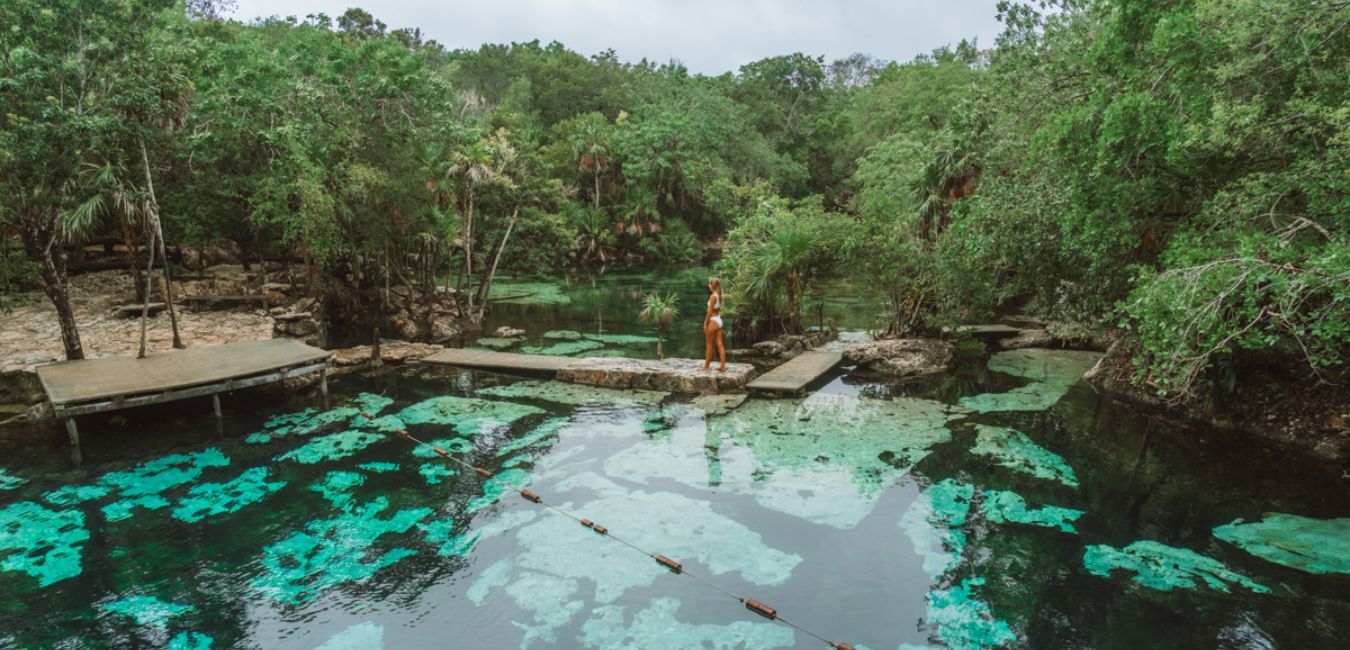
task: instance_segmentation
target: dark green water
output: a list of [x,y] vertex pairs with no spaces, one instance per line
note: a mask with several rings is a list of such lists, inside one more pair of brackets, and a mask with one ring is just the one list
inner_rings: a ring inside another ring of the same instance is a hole
[[[951,376],[896,386],[841,372],[804,400],[753,400],[722,416],[684,398],[599,390],[445,368],[335,381],[333,409],[320,413],[301,397],[278,404],[243,395],[226,400],[228,427],[219,437],[204,405],[192,402],[85,423],[84,466],[70,467],[58,436],[10,435],[0,448],[0,648],[207,647],[220,648],[812,648],[824,644],[748,613],[740,604],[510,492],[519,484],[644,546],[831,638],[871,648],[1339,648],[1350,631],[1350,576],[1281,567],[1214,537],[1213,528],[1273,511],[1321,519],[1350,516],[1350,498],[1340,477],[1219,433],[1187,432],[1111,402],[1072,380],[1088,357],[1026,353],[968,362]],[[566,342],[542,332],[643,333],[620,308],[640,281],[620,279],[570,292],[570,303],[502,308],[494,318],[531,331],[525,344]],[[354,414],[358,405],[499,474],[500,482],[488,486],[423,452]],[[1343,538],[1320,550],[1350,552]],[[701,284],[687,294],[700,307]]]

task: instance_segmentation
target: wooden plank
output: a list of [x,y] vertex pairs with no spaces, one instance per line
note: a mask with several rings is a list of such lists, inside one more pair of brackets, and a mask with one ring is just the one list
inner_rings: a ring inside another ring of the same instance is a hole
[[142,406],[232,391],[301,376],[326,369],[330,366],[332,360],[325,360],[318,363],[294,367],[251,377],[236,379],[178,390],[172,390],[130,397],[119,397],[112,400],[55,406],[55,413],[61,417],[69,417]]
[[748,383],[747,388],[754,390],[794,393],[801,390],[807,385],[837,365],[842,360],[842,352],[833,350],[812,350],[803,353]]
[[448,348],[423,359],[424,362],[464,367],[555,374],[559,369],[577,360],[566,357],[543,355],[533,355],[513,353]]
[[331,353],[291,339],[271,339],[157,353],[142,359],[127,357],[112,357],[65,362],[37,367],[37,373],[50,401],[56,406],[186,389],[329,360]]

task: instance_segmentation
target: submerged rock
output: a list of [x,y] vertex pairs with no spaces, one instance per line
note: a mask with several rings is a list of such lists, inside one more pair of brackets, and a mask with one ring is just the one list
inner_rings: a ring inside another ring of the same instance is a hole
[[21,571],[37,579],[39,587],[44,587],[59,581],[79,575],[82,571],[81,562],[81,546],[91,537],[84,525],[84,514],[77,510],[52,510],[32,502],[18,502],[0,509],[0,571]]
[[928,596],[927,624],[932,630],[935,637],[951,650],[976,650],[1006,646],[1018,639],[1008,623],[996,617],[989,605],[973,596],[976,587],[983,585],[986,580],[977,577],[965,579],[960,584],[947,589],[932,590]]
[[515,328],[507,326],[503,326],[494,331],[493,336],[502,339],[519,337],[527,332],[523,329]]
[[744,620],[724,625],[684,623],[676,615],[682,603],[674,598],[658,598],[651,600],[649,607],[633,613],[631,623],[625,624],[625,607],[613,605],[596,608],[592,613],[592,618],[583,625],[579,639],[587,648],[663,650],[716,648],[735,648],[747,650],[764,650],[793,647],[796,641],[793,629],[772,623]]
[[988,520],[995,523],[1018,523],[1057,529],[1067,533],[1077,533],[1073,522],[1083,515],[1083,511],[1051,505],[1045,505],[1036,509],[1029,509],[1025,500],[1018,494],[1010,491],[996,490],[985,490],[985,499],[982,508]]
[[182,605],[165,602],[153,596],[141,595],[132,595],[104,604],[99,608],[112,613],[128,616],[140,626],[147,626],[162,630],[166,628],[169,620],[177,616],[194,611],[194,607],[187,605]]
[[935,339],[887,339],[853,344],[844,349],[843,356],[845,360],[863,366],[868,370],[896,377],[910,377],[928,375],[946,371],[950,366],[954,349],[951,343]]
[[914,550],[922,559],[924,572],[931,578],[936,579],[959,563],[967,543],[966,535],[961,528],[966,522],[974,493],[974,487],[948,478],[931,486],[919,494],[901,518],[899,524],[914,545]]
[[1058,482],[1068,487],[1077,488],[1078,482],[1074,471],[1061,456],[1038,445],[1023,433],[1007,428],[982,425],[976,425],[977,434],[976,445],[971,449],[972,454],[993,458],[999,465],[1025,474]]
[[1230,582],[1257,593],[1269,593],[1269,589],[1229,569],[1219,561],[1187,549],[1168,546],[1152,540],[1139,540],[1119,549],[1105,545],[1088,546],[1083,559],[1085,567],[1091,574],[1106,577],[1114,570],[1124,570],[1134,574],[1132,581],[1143,586],[1162,591],[1177,589],[1197,589],[1201,581],[1212,588],[1228,593]]
[[511,384],[492,386],[478,390],[477,394],[484,396],[510,399],[525,398],[578,406],[583,405],[605,404],[617,407],[629,407],[638,405],[660,403],[668,394],[664,392],[641,390],[622,390],[575,384],[558,381],[523,380]]
[[1085,373],[1095,365],[1102,355],[1095,352],[1028,348],[997,353],[989,359],[988,368],[993,371],[1030,379],[1033,383],[1002,393],[989,393],[961,398],[961,405],[983,413],[1002,411],[1041,411],[1054,406]]
[[702,370],[702,361],[691,359],[644,360],[617,358],[588,358],[572,363],[559,370],[557,379],[565,381],[612,388],[639,389],[680,393],[703,393],[734,392],[742,390],[754,368],[750,364],[729,363],[725,372]]
[[1251,554],[1274,563],[1312,573],[1335,573],[1350,574],[1350,518],[1317,519],[1282,513],[1267,513],[1261,521],[1244,523],[1241,517],[1230,523],[1213,529],[1214,536],[1239,547]]

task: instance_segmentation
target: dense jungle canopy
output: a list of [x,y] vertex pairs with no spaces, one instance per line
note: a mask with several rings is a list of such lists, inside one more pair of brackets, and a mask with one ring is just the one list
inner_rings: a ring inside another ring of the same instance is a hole
[[[158,223],[167,242],[196,247],[221,238],[239,242],[249,257],[303,259],[313,293],[348,297],[328,304],[360,309],[372,287],[452,288],[468,319],[480,313],[493,272],[521,274],[577,267],[690,263],[717,247],[733,316],[744,329],[766,333],[800,328],[805,291],[819,278],[847,276],[884,297],[890,309],[876,326],[895,334],[923,333],[1017,308],[1039,316],[1120,327],[1127,332],[1139,379],[1175,396],[1234,381],[1233,365],[1246,354],[1295,358],[1323,378],[1342,373],[1350,331],[1350,3],[1325,0],[1095,0],[999,4],[1005,30],[992,45],[963,42],[904,63],[856,55],[836,62],[798,52],[760,60],[717,76],[693,75],[677,63],[623,62],[614,51],[587,57],[556,43],[488,44],[474,50],[448,50],[412,29],[391,30],[366,11],[242,23],[223,19],[211,2],[11,0],[0,4],[0,276],[7,291],[39,286],[62,313],[67,271],[63,247],[94,238],[132,239]],[[74,321],[66,338],[68,356],[81,354]]]

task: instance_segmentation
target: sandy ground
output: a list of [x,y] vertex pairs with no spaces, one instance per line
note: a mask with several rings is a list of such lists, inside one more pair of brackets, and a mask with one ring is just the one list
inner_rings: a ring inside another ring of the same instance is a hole
[[[71,277],[72,304],[85,353],[88,358],[136,354],[139,347],[140,323],[138,317],[124,318],[112,315],[113,307],[134,302],[131,279],[126,272],[108,271]],[[7,313],[0,313],[0,373],[31,370],[37,365],[65,359],[56,312],[41,292],[21,296],[17,306]],[[184,312],[178,311],[180,335],[187,346],[204,346],[236,341],[270,339],[273,335],[273,319],[264,310]],[[172,335],[167,312],[149,319],[147,331],[147,347],[152,351],[172,350]]]

